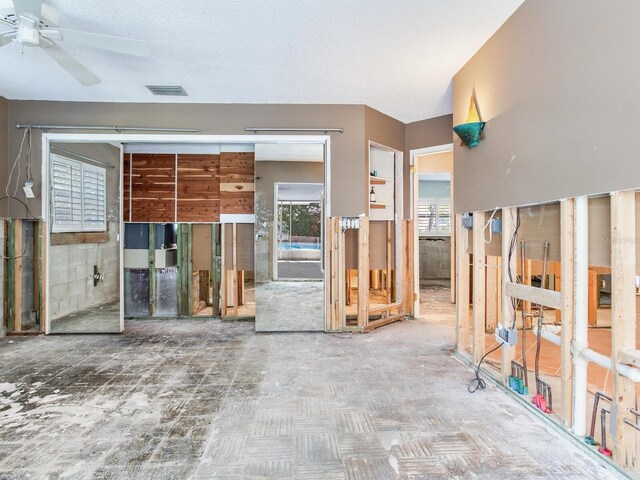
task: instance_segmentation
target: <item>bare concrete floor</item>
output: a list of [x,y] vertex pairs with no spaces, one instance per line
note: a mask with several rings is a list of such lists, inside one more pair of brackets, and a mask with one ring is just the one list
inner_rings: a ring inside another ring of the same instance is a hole
[[302,479],[325,480],[410,479],[615,478],[582,451],[534,417],[499,388],[489,384],[487,390],[470,395],[466,389],[472,373],[451,357],[454,336],[452,304],[446,304],[448,291],[436,285],[422,292],[424,318],[395,324],[364,335],[309,333],[255,334],[251,322],[134,320],[127,322],[125,334],[0,339],[0,478],[7,479],[184,479]]
[[120,332],[120,304],[119,299],[108,303],[94,306],[84,310],[73,313],[52,321],[51,324],[51,333],[113,333]]

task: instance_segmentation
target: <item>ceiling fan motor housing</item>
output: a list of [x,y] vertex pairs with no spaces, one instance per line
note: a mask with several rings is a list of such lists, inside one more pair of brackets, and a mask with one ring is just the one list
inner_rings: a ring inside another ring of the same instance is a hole
[[38,28],[34,26],[28,26],[20,25],[17,30],[16,40],[20,43],[27,46],[35,47],[39,46],[40,42],[40,37]]

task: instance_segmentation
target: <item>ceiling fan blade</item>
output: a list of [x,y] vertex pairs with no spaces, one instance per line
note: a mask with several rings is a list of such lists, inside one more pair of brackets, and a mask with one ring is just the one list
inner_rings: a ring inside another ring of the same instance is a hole
[[17,25],[12,22],[7,20],[3,18],[0,18],[0,26],[5,27],[9,27],[13,29],[17,28]]
[[39,20],[41,16],[42,4],[42,0],[13,0],[16,18],[20,18],[20,16],[27,16],[32,18],[36,20]]
[[46,53],[61,66],[81,84],[85,86],[95,85],[101,83],[100,79],[72,56],[68,54],[65,50],[54,42],[51,40],[51,46],[41,49]]
[[61,33],[63,41],[76,44],[132,55],[142,57],[149,57],[151,52],[148,44],[142,41],[120,37],[106,35],[55,27],[54,29]]

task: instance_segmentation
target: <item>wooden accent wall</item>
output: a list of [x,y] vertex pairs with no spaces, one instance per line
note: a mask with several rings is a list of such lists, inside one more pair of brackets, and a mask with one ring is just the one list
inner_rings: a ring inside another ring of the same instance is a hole
[[123,182],[123,214],[126,222],[167,223],[171,222],[192,223],[211,223],[220,221],[220,214],[254,214],[254,189],[255,156],[253,152],[224,152],[220,154],[142,154],[136,153],[124,155]]
[[255,156],[253,152],[238,153],[234,152],[224,152],[220,154],[220,207],[221,213],[228,214],[250,214],[254,213],[254,184]]
[[176,217],[176,154],[132,154],[131,159],[131,222],[153,222],[157,223],[168,222],[174,222]]
[[218,222],[220,218],[220,156],[216,154],[179,154],[177,162],[177,222]]

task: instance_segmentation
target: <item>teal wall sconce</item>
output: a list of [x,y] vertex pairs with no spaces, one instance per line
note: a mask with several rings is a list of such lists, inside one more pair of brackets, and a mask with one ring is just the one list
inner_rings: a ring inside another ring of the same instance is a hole
[[453,130],[467,147],[470,148],[477,146],[482,138],[482,135],[486,122],[481,121],[478,111],[475,98],[473,95],[470,102],[469,112],[466,123],[455,126]]

